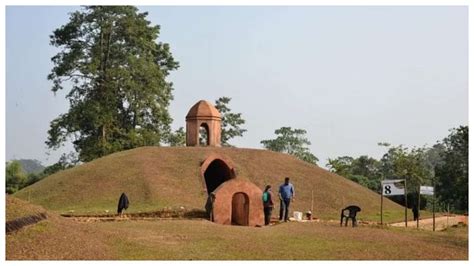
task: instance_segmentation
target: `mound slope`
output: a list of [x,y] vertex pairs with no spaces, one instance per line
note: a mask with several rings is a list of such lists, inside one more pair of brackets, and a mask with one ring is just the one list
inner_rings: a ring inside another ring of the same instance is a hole
[[[278,189],[285,176],[289,176],[296,189],[296,199],[293,203],[291,210],[307,211],[311,208],[312,190],[314,194],[314,212],[316,217],[337,219],[342,208],[351,204],[358,204],[362,209],[360,215],[363,219],[377,221],[380,210],[380,195],[347,179],[288,155],[265,150],[232,148],[190,147],[144,147],[113,154],[73,168],[52,175],[16,193],[17,198],[27,199],[48,209],[62,212],[93,213],[116,212],[117,202],[121,193],[125,192],[130,200],[129,212],[147,211],[167,208],[203,209],[207,198],[204,179],[201,175],[201,164],[210,156],[217,155],[230,161],[235,166],[237,178],[245,178],[262,188],[267,184],[273,185],[275,197]],[[403,217],[403,207],[385,198],[384,203],[384,214],[386,221]]]
[[6,246],[6,260],[57,259],[63,260],[68,259],[110,259],[117,256],[106,243],[109,236],[95,229],[84,224],[75,223],[52,212],[50,212],[41,207],[7,195],[6,200],[6,213],[7,221],[24,218],[33,215],[44,214],[48,218],[26,226],[5,236]]

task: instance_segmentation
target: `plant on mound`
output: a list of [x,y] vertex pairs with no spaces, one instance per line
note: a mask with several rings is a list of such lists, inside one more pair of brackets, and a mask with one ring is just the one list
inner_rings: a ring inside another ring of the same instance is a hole
[[51,44],[62,50],[51,58],[54,66],[47,78],[53,82],[53,92],[68,88],[69,90],[66,96],[70,103],[69,111],[61,115],[51,122],[46,143],[49,148],[57,149],[70,138],[79,156],[79,160],[85,162],[114,152],[147,145],[160,145],[169,133],[172,120],[167,109],[172,98],[172,83],[165,80],[169,72],[178,68],[178,64],[173,58],[168,44],[156,41],[159,35],[160,27],[151,25],[150,21],[146,20],[147,12],[139,13],[137,8],[132,6],[86,6],[82,10],[71,13],[69,22],[55,30],[50,37]]
[[277,136],[277,139],[267,140],[262,140],[260,143],[264,145],[265,148],[273,151],[285,153],[292,155],[300,159],[313,164],[317,164],[319,160],[316,156],[311,153],[306,145],[310,145],[311,143],[306,137],[306,130],[302,129],[293,129],[290,127],[282,127],[274,131]]
[[245,123],[245,121],[242,117],[242,113],[233,113],[228,105],[232,98],[226,97],[221,97],[215,101],[215,106],[222,116],[222,121],[221,128],[222,126],[221,135],[221,141],[223,146],[233,146],[229,142],[229,140],[235,137],[242,137],[244,132],[248,130],[239,127]]

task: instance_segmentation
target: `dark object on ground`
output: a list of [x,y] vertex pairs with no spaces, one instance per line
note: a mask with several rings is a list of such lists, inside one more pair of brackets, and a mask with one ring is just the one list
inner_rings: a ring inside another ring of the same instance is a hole
[[357,212],[361,212],[361,208],[355,205],[351,205],[341,210],[341,213],[340,226],[342,226],[343,220],[345,218],[346,218],[345,223],[346,228],[348,223],[349,218],[353,219],[352,220],[352,225],[353,227],[357,226],[357,223],[356,218]]
[[419,220],[419,214],[418,207],[417,205],[413,205],[412,210],[414,219],[413,217],[414,222],[415,221]]
[[119,199],[117,213],[120,215],[122,215],[124,210],[126,210],[129,206],[129,202],[128,198],[125,193],[122,193]]
[[213,213],[213,209],[215,198],[216,196],[214,192],[211,192],[208,197],[205,205],[205,209],[210,221],[214,221]]
[[420,212],[418,207],[418,203],[416,199],[413,202],[413,207],[412,205],[411,210],[413,213],[413,221],[418,221],[419,218],[420,220]]

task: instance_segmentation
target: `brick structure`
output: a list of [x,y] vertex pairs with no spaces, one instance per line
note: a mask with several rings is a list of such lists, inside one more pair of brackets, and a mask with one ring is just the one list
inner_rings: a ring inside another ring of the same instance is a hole
[[[264,222],[262,198],[262,190],[248,180],[238,177],[234,165],[230,159],[219,154],[215,153],[210,155],[202,162],[200,171],[203,187],[203,191],[209,195],[215,195],[214,200],[209,196],[206,203],[206,211],[212,211],[213,221],[220,224],[250,226],[262,225]],[[186,117],[186,146],[200,146],[199,139],[199,131],[202,126],[207,131],[207,146],[221,147],[221,116],[218,110],[209,102],[202,100],[191,107]]]
[[188,113],[186,117],[186,146],[200,146],[199,141],[199,131],[202,126],[206,130],[207,134],[206,146],[221,147],[221,116],[218,110],[210,103],[204,100],[201,100],[192,106]]
[[243,178],[237,176],[234,164],[229,158],[216,154],[212,154],[203,161],[201,167],[201,174],[204,191],[215,196],[212,205],[213,222],[221,224],[231,225],[254,226],[264,224],[262,197],[262,190],[251,182]]
[[235,178],[221,184],[214,192],[215,198],[213,212],[214,222],[219,224],[230,225],[256,226],[264,224],[263,206],[261,196],[262,198],[262,190],[252,183],[242,178]]

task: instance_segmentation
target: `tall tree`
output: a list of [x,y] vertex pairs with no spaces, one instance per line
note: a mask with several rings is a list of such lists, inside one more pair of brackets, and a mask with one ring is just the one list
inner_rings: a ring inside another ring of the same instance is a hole
[[380,191],[380,176],[379,169],[380,165],[379,161],[373,158],[364,155],[354,159],[354,158],[347,156],[338,157],[334,159],[328,159],[327,168],[328,166],[330,171],[343,176],[372,190],[376,191]]
[[170,146],[185,146],[186,142],[186,134],[183,127],[180,127],[180,128],[171,133],[170,134],[168,138],[168,142]]
[[338,157],[334,159],[328,159],[328,163],[326,165],[329,169],[330,171],[342,176],[347,177],[351,174],[352,174],[352,163],[354,160],[352,157],[348,156],[341,156],[343,157]]
[[469,151],[468,136],[468,126],[461,126],[451,130],[450,135],[443,140],[445,148],[441,155],[443,159],[442,163],[436,166],[435,170],[437,181],[435,190],[441,201],[448,203],[457,210],[462,211],[468,211],[468,155]]
[[265,148],[273,151],[285,153],[292,155],[302,160],[306,161],[310,163],[317,164],[318,158],[310,152],[307,146],[312,144],[306,137],[306,130],[302,129],[293,129],[290,127],[282,127],[274,131],[277,136],[277,139],[267,140],[262,140],[260,143],[264,145]]
[[54,31],[50,38],[52,45],[62,50],[52,58],[54,66],[47,78],[53,81],[53,93],[66,87],[70,89],[66,97],[70,103],[69,111],[51,122],[47,144],[49,148],[55,149],[71,138],[81,161],[88,161],[118,151],[146,145],[158,145],[170,131],[171,118],[168,112],[168,107],[172,97],[172,83],[165,80],[169,72],[178,68],[178,64],[173,58],[167,43],[156,42],[161,27],[151,25],[150,21],[146,20],[147,13],[139,13],[137,8],[132,6],[88,6],[83,9],[72,13],[69,22]]
[[248,130],[241,128],[245,121],[242,117],[242,113],[232,113],[228,105],[232,98],[226,97],[221,97],[215,101],[215,105],[216,109],[218,109],[221,114],[222,118],[221,131],[221,141],[222,145],[227,146],[232,146],[229,144],[229,140],[235,137],[240,137],[244,135],[242,134]]

